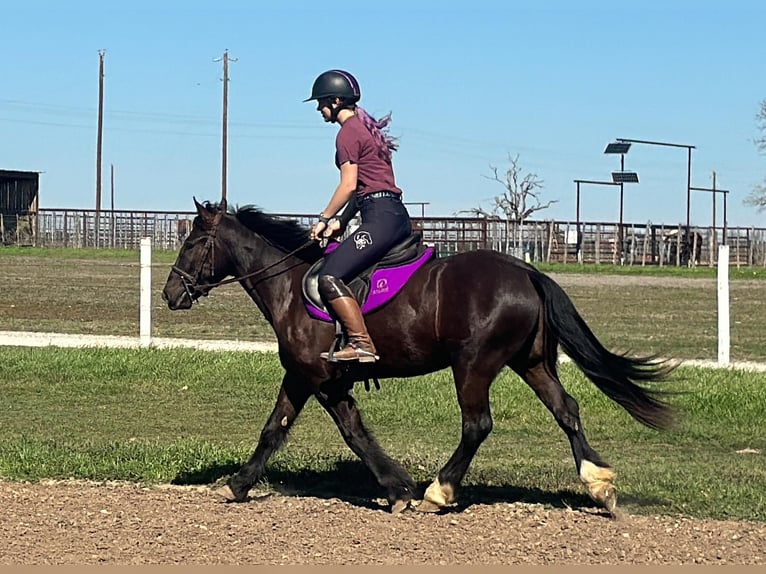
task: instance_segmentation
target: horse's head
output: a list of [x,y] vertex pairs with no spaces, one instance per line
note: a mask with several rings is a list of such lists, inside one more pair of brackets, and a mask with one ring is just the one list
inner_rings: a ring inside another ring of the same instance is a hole
[[199,297],[206,296],[213,285],[231,273],[231,264],[228,251],[218,239],[227,209],[225,201],[217,206],[208,204],[202,205],[194,199],[198,214],[193,221],[193,228],[183,244],[163,290],[163,298],[171,310],[188,309]]

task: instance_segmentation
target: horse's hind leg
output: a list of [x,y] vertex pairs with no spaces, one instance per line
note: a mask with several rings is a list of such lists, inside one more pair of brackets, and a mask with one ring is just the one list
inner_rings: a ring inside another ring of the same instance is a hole
[[375,476],[380,485],[387,489],[387,498],[391,506],[392,513],[396,514],[407,508],[416,488],[415,484],[405,469],[386,454],[373,436],[364,425],[355,401],[346,388],[339,387],[327,393],[317,395],[318,402],[325,408],[336,424],[344,440],[351,450],[362,460]]
[[234,475],[228,480],[227,485],[230,489],[233,500],[240,502],[246,500],[248,492],[260,478],[271,455],[281,447],[287,438],[290,429],[312,393],[312,389],[306,381],[289,373],[284,376],[275,406],[260,435],[259,441],[253,454],[245,465]]
[[480,446],[490,433],[493,426],[489,398],[489,388],[494,378],[500,370],[502,365],[496,368],[492,366],[493,360],[486,355],[482,355],[482,365],[477,362],[471,364],[463,363],[453,366],[453,374],[457,391],[458,402],[461,410],[462,426],[461,440],[453,455],[439,472],[437,477],[427,488],[418,510],[428,512],[436,512],[455,501],[455,494],[467,471],[469,466]]
[[577,401],[565,391],[557,375],[555,363],[547,366],[542,361],[522,372],[516,371],[533,390],[553,415],[556,421],[568,437],[581,481],[585,484],[592,499],[603,506],[614,515],[616,507],[616,493],[613,483],[615,473],[588,444],[582,428]]

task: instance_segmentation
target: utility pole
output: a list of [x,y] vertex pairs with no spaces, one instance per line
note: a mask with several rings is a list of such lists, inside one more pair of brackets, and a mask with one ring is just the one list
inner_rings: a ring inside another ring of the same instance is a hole
[[712,227],[713,237],[716,238],[716,173],[714,170],[712,173]]
[[112,163],[110,166],[110,185],[111,207],[111,246],[113,249],[116,245],[116,219],[114,210],[115,208],[115,194],[114,183],[115,177],[114,166]]
[[102,150],[103,112],[104,71],[104,62],[105,50],[99,50],[99,85],[98,108],[97,139],[96,178],[96,199],[95,208],[96,212],[95,223],[95,233],[94,238],[95,246],[99,247],[100,219],[101,206]]
[[215,61],[223,61],[223,103],[222,128],[222,201],[226,201],[227,197],[227,136],[228,114],[228,84],[229,80],[228,73],[228,65],[230,61],[236,62],[236,59],[231,59],[228,54],[228,50],[225,50],[223,56]]

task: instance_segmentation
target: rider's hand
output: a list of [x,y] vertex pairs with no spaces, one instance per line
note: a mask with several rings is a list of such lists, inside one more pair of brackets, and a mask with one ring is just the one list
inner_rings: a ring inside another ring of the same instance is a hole
[[315,241],[320,239],[320,234],[328,229],[327,224],[323,221],[317,221],[312,228],[310,235],[311,240]]
[[341,224],[338,218],[334,216],[328,223],[323,233],[323,237],[329,238],[337,234],[341,229]]

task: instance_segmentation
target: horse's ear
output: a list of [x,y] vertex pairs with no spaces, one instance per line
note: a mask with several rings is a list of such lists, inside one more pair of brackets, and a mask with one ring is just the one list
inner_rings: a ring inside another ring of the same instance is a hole
[[206,224],[211,224],[214,218],[214,214],[209,211],[205,206],[201,204],[194,197],[195,206],[199,215]]

